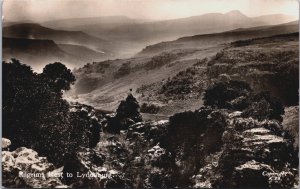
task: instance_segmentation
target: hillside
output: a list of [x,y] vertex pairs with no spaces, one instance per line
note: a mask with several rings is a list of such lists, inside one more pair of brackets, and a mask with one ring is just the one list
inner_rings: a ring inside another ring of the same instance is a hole
[[72,56],[59,48],[59,46],[51,40],[28,39],[12,38],[2,37],[3,45],[3,60],[9,61],[12,58],[16,58],[25,63],[33,67],[34,70],[40,72],[45,65],[52,62],[58,62],[56,61],[64,62],[67,66],[72,68],[77,66],[81,63]]
[[108,46],[109,43],[105,40],[95,37],[89,35],[83,32],[79,31],[72,31],[56,30],[44,27],[38,24],[26,23],[22,24],[11,25],[3,28],[3,36],[6,37],[16,38],[35,39],[43,39],[52,40],[56,42],[57,43],[81,45],[92,46],[90,47],[95,48],[105,52],[109,50],[107,46]]
[[104,52],[94,50],[89,48],[85,46],[78,45],[62,44],[58,44],[58,47],[62,49],[64,51],[80,60],[87,62],[98,61],[100,61],[108,57],[107,56]]
[[211,59],[204,59],[183,71],[165,81],[162,81],[141,86],[138,91],[142,96],[141,101],[148,101],[154,103],[164,104],[158,112],[160,114],[166,114],[170,112],[174,113],[181,108],[176,106],[176,102],[179,103],[184,107],[193,107],[193,101],[200,98],[203,94],[203,90],[216,81],[237,80],[244,80],[251,84],[254,89],[258,91],[262,91],[267,90],[280,99],[285,105],[297,105],[298,97],[298,65],[299,43],[298,33],[293,34],[279,35],[277,36],[234,42],[219,52]]
[[290,23],[268,26],[253,27],[251,28],[241,28],[233,30],[220,33],[211,34],[199,35],[184,37],[178,39],[174,41],[164,42],[159,43],[154,45],[148,46],[141,51],[138,55],[139,56],[151,55],[165,51],[169,51],[175,49],[195,48],[204,47],[208,47],[213,46],[219,44],[231,42],[233,41],[267,36],[287,33],[291,33],[298,32],[299,28],[298,20]]
[[[209,83],[219,79],[233,78],[247,80],[257,90],[263,89],[272,91],[272,94],[280,98],[287,104],[294,104],[294,101],[285,101],[292,97],[287,97],[283,92],[287,90],[284,85],[274,85],[271,83],[278,83],[276,80],[285,78],[284,74],[280,73],[279,69],[287,69],[296,70],[296,63],[298,59],[298,33],[241,41],[230,44],[215,44],[215,46],[200,46],[194,45],[192,49],[188,44],[192,44],[189,38],[178,39],[183,42],[184,47],[180,46],[176,48],[171,45],[169,49],[166,46],[166,51],[161,51],[153,55],[140,55],[134,58],[109,61],[89,64],[75,71],[75,74],[78,80],[74,87],[65,97],[72,101],[77,101],[92,105],[98,108],[108,110],[114,110],[120,100],[128,93],[129,89],[133,89],[138,98],[141,103],[152,103],[159,107],[158,116],[165,115],[170,115],[181,110],[193,110],[202,104],[201,97],[202,91],[207,87]],[[292,94],[297,96],[294,90],[297,83],[291,83],[292,91],[287,93]],[[237,70],[244,70],[240,78],[237,75]],[[223,38],[218,33],[210,37]],[[283,61],[288,63],[283,65],[278,64]],[[240,40],[239,35],[229,35],[238,37],[235,38]],[[258,78],[253,80],[246,79],[253,77]],[[294,31],[294,26],[287,30]],[[278,33],[287,31],[279,29]],[[255,31],[249,36],[254,36]],[[263,83],[259,78],[264,78]],[[238,30],[233,33],[238,34]],[[260,36],[259,32],[256,36]]]

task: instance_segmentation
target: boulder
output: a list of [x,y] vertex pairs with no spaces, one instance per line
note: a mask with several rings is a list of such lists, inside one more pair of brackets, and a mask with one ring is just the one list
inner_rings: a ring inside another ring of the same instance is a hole
[[45,157],[39,157],[37,152],[31,149],[25,148],[26,147],[21,147],[12,152],[6,151],[2,151],[2,172],[3,176],[2,181],[3,186],[11,188],[17,187],[18,188],[28,187],[39,188],[66,187],[60,181],[58,176],[50,176],[47,174],[55,169],[52,163],[49,163]]
[[2,147],[1,145],[2,149],[6,149],[7,148],[11,145],[11,141],[10,140],[6,138],[2,138]]

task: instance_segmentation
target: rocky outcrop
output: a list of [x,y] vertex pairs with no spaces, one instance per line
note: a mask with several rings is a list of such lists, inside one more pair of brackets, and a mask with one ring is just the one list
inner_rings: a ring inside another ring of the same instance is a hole
[[59,169],[55,170],[54,164],[49,163],[45,157],[39,157],[37,152],[31,149],[26,148],[22,147],[11,152],[7,151],[2,151],[2,182],[3,186],[11,188],[22,188],[26,187],[39,188],[67,187],[61,183],[60,178],[61,173]]
[[[292,140],[287,135],[286,137],[281,124],[275,120],[269,120],[259,121],[252,118],[240,118],[239,113],[233,112],[227,120],[227,125],[222,137],[223,145],[221,151],[211,155],[212,157],[206,162],[206,166],[200,169],[198,173],[193,177],[194,181],[194,187],[238,187],[236,188],[245,187],[275,187],[290,188],[297,185],[297,155],[293,149],[292,144]],[[233,113],[237,116],[232,117]]]
[[80,187],[88,187],[109,188],[113,187],[122,188],[127,186],[127,180],[124,179],[123,173],[116,170],[110,167],[105,166],[104,164],[106,157],[99,152],[92,149],[81,147],[75,155],[69,155],[65,160],[63,172],[63,182],[67,184],[71,187],[77,188]]

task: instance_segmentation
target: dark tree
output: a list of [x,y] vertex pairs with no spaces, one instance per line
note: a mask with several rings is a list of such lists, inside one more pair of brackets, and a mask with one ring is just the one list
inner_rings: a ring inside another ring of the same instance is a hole
[[42,76],[46,77],[55,91],[59,92],[62,90],[69,90],[71,84],[74,84],[75,80],[76,80],[74,75],[72,74],[71,70],[61,63],[57,62],[54,63],[46,65],[44,69],[43,70]]
[[[18,60],[13,59],[10,63],[3,62],[3,137],[9,138],[12,142],[11,150],[24,146],[33,149],[43,156],[47,156],[50,162],[57,164],[62,164],[64,153],[73,153],[77,149],[73,146],[95,146],[99,137],[99,125],[95,121],[88,118],[87,113],[77,112],[69,112],[70,108],[68,102],[62,99],[61,94],[56,89],[67,89],[75,79],[71,72],[63,65],[59,63],[51,64],[45,67],[44,73],[40,74],[33,73],[30,67],[20,63]],[[65,80],[65,84],[57,88],[53,84],[58,80]],[[60,68],[56,74],[54,67]]]
[[138,122],[142,121],[142,117],[140,113],[140,107],[138,102],[135,97],[134,98],[132,94],[129,94],[126,99],[125,101],[121,101],[121,102],[117,110],[117,114],[116,116],[121,119],[126,118],[132,119],[134,122]]
[[140,113],[140,107],[138,101],[134,98],[132,94],[129,94],[124,102],[124,100],[122,100],[118,108],[116,116],[111,118],[109,116],[108,119],[108,124],[107,129],[108,131],[113,133],[117,133],[121,130],[125,130],[128,129],[129,126],[135,123],[140,122],[142,121],[142,117]]

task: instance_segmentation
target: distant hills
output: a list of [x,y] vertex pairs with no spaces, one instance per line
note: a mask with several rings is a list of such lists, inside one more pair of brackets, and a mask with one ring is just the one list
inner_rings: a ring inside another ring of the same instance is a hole
[[268,36],[282,34],[298,32],[299,30],[299,25],[298,21],[294,21],[288,23],[276,25],[263,26],[247,28],[240,28],[233,30],[228,31],[219,33],[205,34],[191,36],[183,37],[173,41],[162,42],[157,44],[148,46],[141,51],[138,55],[140,56],[147,55],[152,55],[166,51],[171,51],[175,49],[183,49],[198,48],[202,47],[203,48],[213,46],[224,43],[233,42],[231,41],[241,40],[260,37],[266,37]]
[[[147,21],[131,19],[129,18],[120,16],[116,17],[91,18],[87,19],[82,18],[78,19],[72,19],[60,20],[42,23],[42,25],[48,27],[72,30],[79,30],[102,38],[111,41],[127,41],[151,44],[167,40],[173,40],[177,38],[190,35],[203,34],[222,32],[239,28],[254,27],[259,26],[280,24],[296,20],[297,18],[291,16],[279,14],[268,15],[256,17],[249,17],[236,10],[224,14],[218,13],[211,13],[192,17],[159,21]],[[109,22],[110,18],[112,22]]]
[[85,26],[90,25],[88,26],[95,25],[102,25],[107,28],[107,27],[111,26],[112,27],[118,25],[124,25],[141,23],[150,21],[151,20],[136,19],[132,19],[128,17],[124,16],[102,16],[104,17],[100,17],[80,18],[75,18],[56,20],[48,21],[41,23],[42,25],[53,28],[69,30],[73,30],[75,28],[81,29]]
[[17,24],[8,26],[3,28],[3,36],[8,37],[15,38],[38,39],[46,39],[55,41],[56,43],[71,44],[84,45],[91,46],[97,48],[98,48],[103,51],[105,51],[105,47],[108,43],[107,41],[87,34],[81,31],[72,31],[56,30],[44,27],[38,24],[28,23],[25,23],[21,24]]
[[40,70],[40,66],[36,67],[37,65],[51,63],[48,61],[60,61],[66,63],[72,68],[81,66],[85,64],[89,61],[100,61],[111,57],[114,52],[113,44],[100,38],[92,36],[81,31],[68,31],[51,29],[34,23],[23,23],[11,24],[11,22],[7,26],[3,28],[3,35],[4,39],[3,44],[5,50],[2,56],[6,59],[13,57],[20,59],[27,62],[33,66],[36,69]]
[[58,62],[56,61],[64,62],[68,67],[73,68],[79,63],[77,59],[60,49],[54,41],[50,40],[28,39],[14,38],[10,38],[2,37],[3,47],[3,60],[9,61],[9,59],[13,58],[17,58],[23,63],[25,63],[33,67],[34,70],[40,72],[45,65],[52,62]]
[[88,62],[101,61],[118,58],[122,59],[132,57],[138,53],[138,56],[151,55],[164,51],[170,51],[176,49],[201,48],[242,39],[267,36],[298,31],[298,22],[289,22],[298,19],[291,16],[283,15],[279,14],[256,17],[249,17],[238,11],[232,11],[224,14],[218,13],[212,13],[185,18],[159,21],[134,19],[123,16],[115,16],[91,18],[76,18],[50,21],[41,23],[29,23],[29,20],[25,23],[10,21],[4,21],[3,33],[5,50],[2,56],[6,59],[13,57],[26,61],[35,68],[38,65],[48,63],[51,61],[60,61],[67,64],[72,68],[82,66]]

